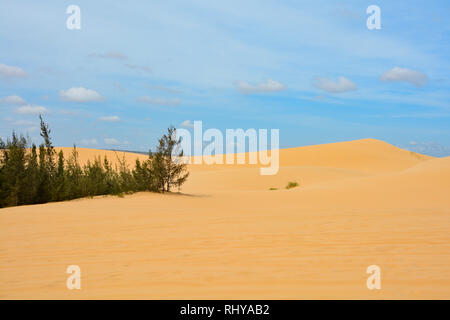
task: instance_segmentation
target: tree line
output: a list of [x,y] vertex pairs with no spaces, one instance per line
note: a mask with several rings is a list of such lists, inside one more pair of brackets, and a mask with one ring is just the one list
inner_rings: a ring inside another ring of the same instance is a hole
[[114,165],[105,157],[98,157],[80,166],[76,145],[66,159],[63,151],[56,152],[51,139],[49,125],[40,117],[40,134],[44,142],[37,146],[24,136],[13,131],[12,136],[5,141],[0,138],[0,207],[34,204],[75,199],[83,197],[91,197],[99,195],[119,195],[141,191],[168,192],[175,188],[179,187],[187,180],[189,173],[185,164],[180,160],[183,155],[183,150],[179,150],[181,139],[176,139],[176,130],[173,126],[169,127],[167,133],[160,138],[155,152],[149,151],[149,157],[144,162],[137,159],[134,168],[129,169],[124,158],[117,158],[118,165]]

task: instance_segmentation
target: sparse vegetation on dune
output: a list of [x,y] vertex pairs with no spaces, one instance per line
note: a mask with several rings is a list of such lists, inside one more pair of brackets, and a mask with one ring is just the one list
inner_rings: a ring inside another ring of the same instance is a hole
[[[38,148],[35,144],[30,144],[28,139],[13,132],[11,138],[6,141],[0,140],[0,207],[4,207],[75,199],[83,197],[91,197],[99,195],[117,195],[121,197],[125,194],[140,191],[167,192],[173,187],[179,187],[186,181],[189,174],[185,164],[177,162],[173,155],[173,151],[177,149],[181,141],[175,139],[176,128],[172,127],[168,128],[168,133],[161,138],[156,153],[149,152],[149,157],[144,161],[136,160],[136,166],[132,169],[128,168],[124,158],[117,157],[118,165],[113,167],[107,157],[101,158],[96,158],[82,166],[79,163],[77,150],[75,146],[66,160],[62,151],[57,154],[53,146],[48,125],[41,119],[41,136],[44,141]],[[183,150],[177,155],[182,156]]]
[[296,181],[292,181],[288,183],[285,188],[288,189],[294,188],[299,186],[299,185]]
[[[294,188],[299,186],[299,183],[295,181],[290,181],[292,182],[288,182],[288,183],[285,188],[285,189],[289,189]],[[269,190],[272,191],[279,190],[279,188],[275,187],[270,187]]]

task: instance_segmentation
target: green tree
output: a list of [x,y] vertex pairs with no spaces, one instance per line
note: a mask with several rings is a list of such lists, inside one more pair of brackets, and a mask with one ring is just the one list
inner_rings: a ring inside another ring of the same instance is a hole
[[83,175],[83,171],[78,161],[78,152],[74,144],[71,154],[66,162],[66,168],[65,173],[67,181],[66,190],[66,199],[75,199],[86,195],[84,191],[85,179]]
[[133,178],[135,182],[136,187],[136,191],[160,191],[162,185],[159,181],[157,176],[155,172],[155,166],[156,162],[152,162],[151,155],[148,159],[142,162],[138,159],[136,159],[136,163],[134,168],[132,172]]
[[25,203],[25,190],[27,189],[25,168],[27,159],[26,155],[27,139],[21,135],[19,136],[13,131],[11,140],[8,139],[6,143],[1,142],[2,157],[1,179],[0,177],[2,193],[1,206],[11,206],[20,205]]
[[28,156],[26,170],[26,181],[27,187],[25,196],[25,200],[26,204],[31,204],[36,203],[37,199],[37,194],[40,181],[39,178],[39,166],[36,146],[33,142],[31,150],[31,154]]
[[52,200],[57,201],[63,200],[67,197],[65,189],[65,174],[64,155],[62,149],[58,154],[58,160],[57,165],[56,172],[53,183],[53,193]]
[[159,140],[159,144],[155,153],[149,153],[152,167],[152,172],[157,180],[158,190],[164,192],[170,192],[172,187],[180,187],[187,179],[189,175],[186,164],[181,160],[184,154],[183,150],[179,151],[181,143],[181,138],[176,138],[176,127],[170,126],[167,133],[162,136]]

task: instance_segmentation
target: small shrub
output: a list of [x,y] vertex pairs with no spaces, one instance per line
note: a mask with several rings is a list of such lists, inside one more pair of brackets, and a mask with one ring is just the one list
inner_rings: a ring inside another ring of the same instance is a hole
[[286,189],[289,189],[294,188],[300,185],[295,181],[292,181],[288,183],[286,187]]
[[278,188],[272,187],[270,188],[268,189],[270,190],[278,190]]

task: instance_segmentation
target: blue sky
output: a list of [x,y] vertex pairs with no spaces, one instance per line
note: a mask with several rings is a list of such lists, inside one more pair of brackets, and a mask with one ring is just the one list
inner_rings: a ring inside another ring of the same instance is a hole
[[[442,156],[450,155],[450,24],[448,19],[449,1],[140,1],[113,3],[105,1],[0,1],[0,8],[0,137],[8,137],[13,129],[29,134],[34,141],[39,142],[37,113],[43,112],[53,131],[56,145],[135,150],[148,150],[171,123],[176,126],[202,119],[204,128],[280,128],[280,147],[291,147],[373,137],[418,152]],[[81,30],[70,30],[66,28],[67,7],[73,4],[81,8]],[[368,30],[366,8],[373,3],[381,8],[381,30]]]

